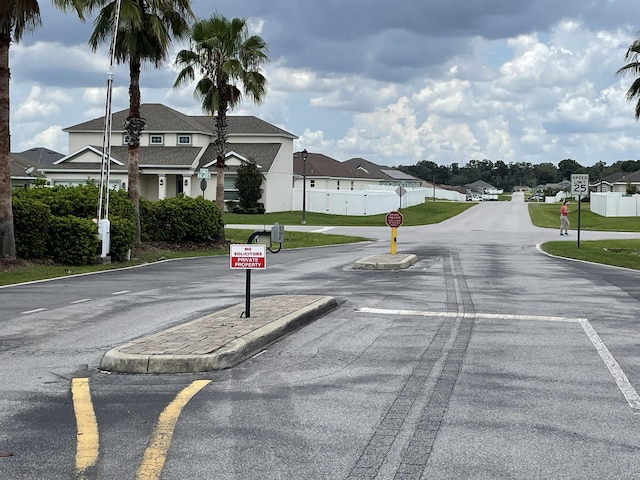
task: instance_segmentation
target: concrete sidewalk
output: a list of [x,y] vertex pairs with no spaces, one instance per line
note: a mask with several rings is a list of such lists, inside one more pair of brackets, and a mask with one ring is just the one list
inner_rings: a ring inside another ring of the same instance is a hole
[[313,321],[338,307],[336,300],[332,297],[308,295],[280,295],[251,299],[251,318],[241,317],[245,309],[245,304],[239,304],[155,334],[140,338],[108,352],[103,356],[99,368],[107,371],[125,373],[194,373],[229,368],[254,355],[283,336]]

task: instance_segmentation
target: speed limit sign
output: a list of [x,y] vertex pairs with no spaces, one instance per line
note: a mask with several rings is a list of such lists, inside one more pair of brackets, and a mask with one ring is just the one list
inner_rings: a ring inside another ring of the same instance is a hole
[[571,194],[574,196],[586,196],[589,192],[588,186],[589,186],[589,174],[571,174]]

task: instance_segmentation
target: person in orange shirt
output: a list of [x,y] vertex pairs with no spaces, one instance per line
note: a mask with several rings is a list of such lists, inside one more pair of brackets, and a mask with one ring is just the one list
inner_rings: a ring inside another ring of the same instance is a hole
[[560,235],[568,235],[568,229],[570,225],[568,216],[569,212],[568,206],[569,200],[565,200],[560,210]]

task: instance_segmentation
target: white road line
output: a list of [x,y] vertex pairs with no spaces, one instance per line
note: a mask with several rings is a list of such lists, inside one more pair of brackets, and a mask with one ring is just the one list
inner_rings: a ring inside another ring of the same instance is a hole
[[84,303],[90,301],[90,299],[86,298],[84,299],[82,299],[71,302],[71,304],[75,304]]
[[20,312],[23,314],[30,314],[35,313],[46,310],[45,308],[37,308],[37,309],[26,311]]
[[120,295],[131,292],[127,290],[122,290],[124,291],[113,292],[112,295]]
[[579,323],[583,329],[613,377],[615,382],[627,401],[630,407],[635,410],[640,410],[640,396],[631,384],[623,370],[615,359],[590,323],[587,319],[545,316],[514,315],[475,313],[466,313],[458,314],[454,312],[437,312],[406,310],[380,309],[363,307],[356,310],[357,312],[392,315],[405,315],[431,317],[455,317],[515,320]]
[[640,410],[640,397],[629,381],[624,372],[590,323],[586,319],[582,319],[580,323],[589,338],[612,375],[616,383],[626,399],[631,408],[635,410]]
[[328,231],[329,231],[335,228],[336,227],[321,227],[323,228],[316,229],[311,231],[311,233],[322,233]]
[[574,323],[578,323],[581,319],[562,317],[542,316],[520,315],[497,314],[479,313],[463,313],[459,314],[454,312],[444,312],[404,310],[381,309],[364,307],[355,310],[358,312],[367,313],[387,314],[390,315],[406,315],[430,317],[441,317],[452,318],[456,317],[469,318],[482,318],[512,320],[537,321],[563,322]]

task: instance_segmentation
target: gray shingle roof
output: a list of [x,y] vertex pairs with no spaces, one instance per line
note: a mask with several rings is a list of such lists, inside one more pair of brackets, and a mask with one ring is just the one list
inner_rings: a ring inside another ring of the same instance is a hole
[[[142,104],[140,108],[142,117],[146,120],[145,132],[156,132],[161,133],[168,132],[203,133],[214,136],[215,128],[215,116],[190,116],[161,104]],[[290,133],[254,116],[236,116],[228,115],[229,134],[244,135],[277,135],[292,138],[298,138]],[[75,132],[104,131],[104,117],[99,117],[82,123],[65,128],[63,132]],[[114,132],[124,132],[124,123],[129,113],[127,109],[113,113],[112,123]]]
[[[344,162],[340,162],[325,155],[316,153],[308,153],[306,164],[306,175],[310,177],[350,178],[375,179],[375,177],[364,172],[356,170]],[[301,152],[295,152],[293,160],[293,170],[295,175],[303,175],[304,171],[303,160]]]
[[[155,167],[176,168],[185,169],[194,166],[198,169],[214,162],[216,157],[214,144],[209,144],[203,151],[203,147],[180,147],[148,146],[139,148],[139,165],[140,169]],[[269,171],[281,147],[281,143],[242,143],[236,144],[230,143],[228,147],[228,152],[234,152],[247,159],[256,161],[261,166],[264,173]],[[100,169],[100,163],[66,161],[58,164],[42,167],[47,171],[75,170],[88,171],[95,171]],[[111,150],[111,157],[124,165],[120,166],[112,162],[112,171],[128,171],[128,146],[113,146]],[[91,147],[97,152],[101,152],[102,147],[95,146]],[[195,163],[202,152],[199,162]]]
[[372,177],[380,180],[393,181],[408,181],[421,182],[421,180],[392,167],[378,165],[362,158],[353,158],[344,162],[356,170],[368,172]]
[[617,172],[610,175],[601,179],[601,181],[611,184],[620,183],[640,183],[640,170],[635,172]]
[[50,165],[55,161],[60,159],[64,157],[64,154],[56,152],[52,150],[42,147],[37,147],[19,153],[20,156],[32,162],[42,165]]
[[[45,176],[37,170],[43,166],[30,159],[19,154],[12,153],[10,159],[10,177],[17,178],[25,178],[32,177],[36,178]],[[29,174],[25,170],[32,166],[34,170]]]

